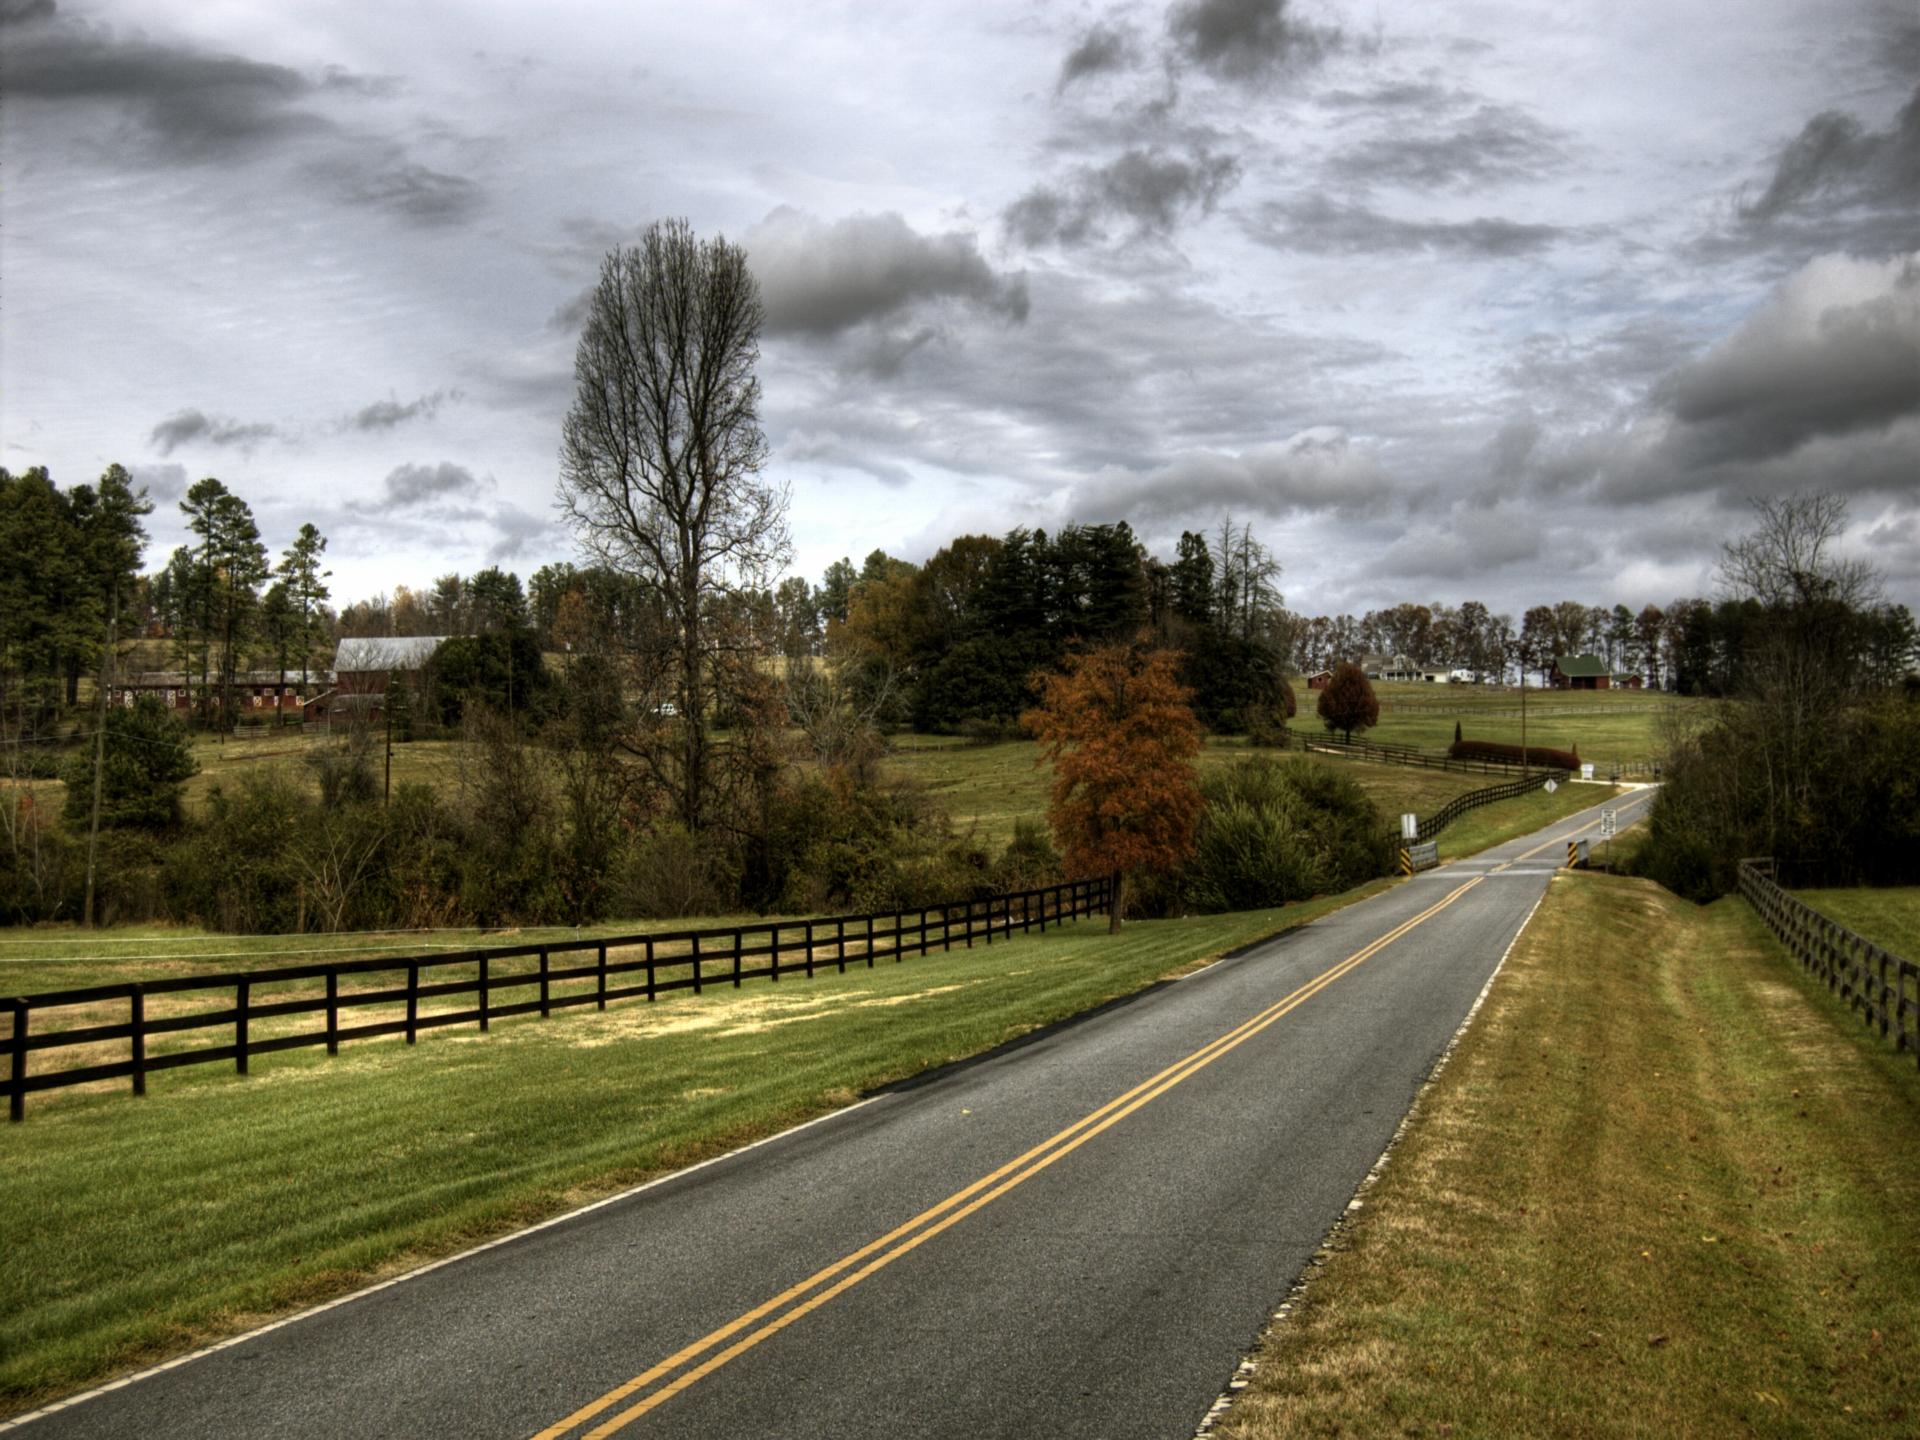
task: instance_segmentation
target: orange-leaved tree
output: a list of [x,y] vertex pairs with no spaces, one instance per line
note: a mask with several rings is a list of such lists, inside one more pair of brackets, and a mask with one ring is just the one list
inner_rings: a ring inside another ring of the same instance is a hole
[[1199,726],[1189,706],[1190,692],[1174,678],[1179,655],[1137,641],[1069,653],[1063,673],[1037,676],[1040,704],[1022,716],[1023,726],[1041,742],[1043,761],[1051,762],[1054,773],[1048,819],[1074,878],[1114,877],[1109,929],[1119,930],[1127,872],[1139,870],[1166,873],[1191,852],[1202,804],[1192,760],[1199,747]]

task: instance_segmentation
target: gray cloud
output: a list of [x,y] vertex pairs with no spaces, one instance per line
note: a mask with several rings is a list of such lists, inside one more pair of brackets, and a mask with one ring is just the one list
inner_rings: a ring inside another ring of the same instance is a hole
[[346,418],[344,423],[352,428],[364,431],[388,430],[415,418],[432,418],[444,402],[463,398],[460,390],[438,390],[403,405],[392,397],[369,404]]
[[211,54],[114,33],[110,28],[55,16],[52,8],[29,7],[37,21],[10,38],[0,70],[9,94],[40,104],[115,103],[134,116],[149,150],[165,162],[196,163],[331,128],[325,120],[296,108],[314,87],[295,70],[230,55]]
[[405,509],[439,502],[452,498],[477,496],[486,486],[465,467],[446,461],[433,465],[410,463],[400,465],[390,472],[384,482],[383,506]]
[[1028,317],[1025,275],[996,273],[981,255],[975,237],[964,231],[922,236],[895,213],[855,215],[830,224],[789,207],[780,207],[747,233],[744,242],[765,303],[767,331],[825,337],[868,323],[895,317],[933,302],[954,302],[1019,323]]
[[1558,132],[1514,107],[1484,103],[1444,134],[1394,134],[1365,141],[1336,155],[1328,166],[1334,174],[1356,184],[1388,183],[1423,189],[1470,188],[1508,180],[1538,178],[1559,167],[1566,160]]
[[[319,81],[286,66],[170,43],[59,15],[52,5],[26,5],[7,18],[22,21],[0,55],[0,86],[34,110],[76,116],[83,139],[97,153],[121,154],[134,139],[148,163],[188,166],[222,163],[293,149],[320,152],[304,167],[348,203],[384,209],[415,223],[442,224],[469,217],[481,199],[475,181],[422,166],[392,141],[354,134],[307,106],[324,92],[378,99],[396,93],[392,77],[362,77],[337,65],[326,66]],[[105,131],[83,119],[105,105],[131,120],[132,126]]]
[[0,26],[26,23],[50,18],[56,13],[57,7],[55,0],[0,0]]
[[1341,204],[1318,195],[1262,205],[1244,224],[1249,236],[1276,249],[1325,254],[1433,252],[1483,258],[1505,258],[1539,252],[1569,234],[1561,227],[1484,217],[1462,222],[1399,220],[1358,205]]
[[1754,203],[1740,207],[1743,219],[1762,222],[1802,209],[1817,200],[1872,204],[1879,207],[1920,202],[1920,86],[1916,89],[1887,131],[1869,132],[1856,117],[1839,111],[1825,111],[1813,117],[1779,155],[1767,188]]
[[1260,79],[1286,67],[1314,65],[1342,44],[1342,34],[1337,28],[1316,26],[1293,18],[1286,0],[1189,0],[1168,10],[1167,32],[1177,55],[1220,78],[1242,82]]
[[529,513],[511,504],[501,504],[489,519],[497,537],[487,551],[488,559],[494,563],[520,558],[527,553],[537,540],[549,536],[553,527],[550,521]]
[[389,211],[412,223],[435,227],[457,223],[471,217],[484,202],[481,186],[465,177],[440,171],[404,159],[398,151],[383,154],[360,151],[315,163],[313,170],[333,181],[336,193],[347,203]]
[[1210,213],[1221,197],[1236,184],[1242,171],[1238,158],[1198,148],[1183,159],[1156,149],[1130,149],[1105,166],[1084,167],[1060,187],[1036,186],[1007,209],[1003,218],[1010,234],[1028,247],[1053,242],[1076,245],[1104,238],[1110,220],[1129,221],[1136,235],[1167,235],[1190,213]]
[[1101,73],[1132,68],[1141,58],[1139,39],[1132,27],[1124,24],[1095,23],[1085,33],[1079,42],[1063,61],[1056,89],[1061,92],[1074,82]]
[[1187,453],[1147,470],[1108,469],[1074,490],[1068,506],[1074,515],[1130,519],[1151,530],[1161,522],[1229,513],[1275,519],[1301,514],[1368,515],[1395,495],[1396,485],[1370,449],[1354,444],[1342,429],[1318,426],[1280,443],[1254,447],[1238,454],[1209,451]]
[[198,443],[220,446],[234,446],[247,450],[277,434],[277,427],[268,423],[244,423],[228,418],[210,416],[197,409],[184,409],[156,424],[149,437],[164,456],[184,444]]
[[1834,258],[1814,262],[1789,280],[1764,308],[1729,338],[1655,389],[1654,400],[1678,423],[1686,452],[1702,461],[1749,460],[1788,455],[1814,438],[1881,428],[1904,416],[1920,416],[1920,253],[1903,259],[1879,264]]
[[176,463],[146,463],[127,467],[137,488],[142,486],[156,505],[167,505],[183,497],[188,487],[188,473],[185,467]]

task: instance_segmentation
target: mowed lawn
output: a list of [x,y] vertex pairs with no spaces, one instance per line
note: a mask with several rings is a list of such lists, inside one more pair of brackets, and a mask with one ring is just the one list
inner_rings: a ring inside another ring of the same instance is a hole
[[1644,881],[1586,875],[1559,877],[1491,989],[1485,1006],[1290,1311],[1265,1337],[1253,1376],[1216,1433],[1237,1440],[1300,1436],[1887,1436],[1920,1434],[1920,1075],[1808,980],[1737,897],[1700,909]]
[[[1674,723],[1695,724],[1711,703],[1648,691],[1556,691],[1530,688],[1526,698],[1527,742],[1564,750],[1577,747],[1582,758],[1604,767],[1607,761],[1635,762],[1656,758],[1666,751],[1665,731]],[[1521,696],[1517,688],[1384,683],[1374,685],[1381,708],[1380,723],[1363,738],[1443,752],[1452,742],[1457,721],[1465,738],[1517,744],[1521,741]],[[1297,727],[1307,722],[1314,697],[1307,695]]]
[[154,1075],[147,1097],[65,1091],[31,1097],[26,1121],[0,1130],[0,1408],[11,1412],[542,1218],[817,1115],[884,1084],[972,1054],[1145,987],[1229,949],[1309,920],[1388,882],[1352,894],[1278,910],[1134,925],[1112,938],[1102,918],[986,947],[729,990],[500,1022],[485,1038],[468,1028],[428,1032],[412,1049],[393,1039],[257,1058],[249,1078],[212,1065]]
[[[1052,775],[1034,741],[1011,740],[982,744],[949,737],[895,735],[885,766],[887,776],[919,784],[948,811],[961,830],[973,827],[992,844],[1005,844],[1020,819],[1044,825]],[[1431,814],[1457,795],[1501,782],[1498,775],[1432,770],[1314,754],[1311,762],[1333,766],[1359,783],[1390,823],[1403,813]],[[1267,756],[1277,763],[1300,758],[1297,752],[1258,749],[1235,737],[1209,739],[1198,756],[1201,773],[1254,756]]]
[[1858,888],[1796,890],[1795,895],[1809,906],[1900,957],[1920,963],[1920,887]]

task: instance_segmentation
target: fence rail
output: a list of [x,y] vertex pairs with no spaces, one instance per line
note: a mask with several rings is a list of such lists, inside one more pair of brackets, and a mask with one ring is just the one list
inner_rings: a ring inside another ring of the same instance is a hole
[[1417,842],[1433,841],[1451,822],[1469,811],[1491,803],[1524,795],[1540,788],[1548,776],[1534,773],[1523,778],[1465,793],[1448,801],[1433,816],[1421,818],[1418,822]]
[[[229,1062],[244,1076],[251,1056],[324,1045],[331,1056],[347,1041],[401,1034],[412,1045],[422,1030],[472,1024],[485,1033],[496,1019],[638,998],[796,976],[944,951],[1105,912],[1111,904],[1110,880],[1086,880],[1022,892],[901,911],[529,944],[182,977],[38,993],[0,1001],[11,1025],[0,1045],[7,1055],[9,1120],[21,1121],[29,1093],[125,1079],[134,1095],[144,1095],[149,1074],[186,1066]],[[211,1031],[220,1043],[150,1051],[150,1041]],[[285,1028],[292,1017],[320,1016],[320,1028]],[[194,997],[214,997],[211,1008],[174,1009]]]
[[[1518,760],[1479,757],[1468,759],[1385,742],[1344,739],[1333,734],[1316,737],[1287,730],[1281,747],[1338,754],[1425,769],[1492,774],[1529,774],[1540,768],[1536,763],[1524,767]],[[1607,779],[1616,780],[1630,776],[1660,777],[1661,762],[1651,759],[1602,761],[1595,764],[1596,775],[1605,772]]]
[[1860,1011],[1866,1024],[1920,1061],[1920,966],[1892,953],[1810,907],[1775,883],[1772,858],[1742,859],[1738,866],[1739,891],[1783,944],[1809,971],[1854,1010]]

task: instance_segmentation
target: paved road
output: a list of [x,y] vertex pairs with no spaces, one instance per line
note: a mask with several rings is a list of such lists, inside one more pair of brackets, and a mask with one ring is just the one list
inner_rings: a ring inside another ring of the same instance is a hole
[[1564,855],[1564,834],[1598,822],[1592,810],[1525,840],[1433,872],[1181,981],[597,1209],[41,1417],[20,1432],[31,1437],[578,1437],[588,1435],[915,1437],[1188,1437],[1382,1149]]

